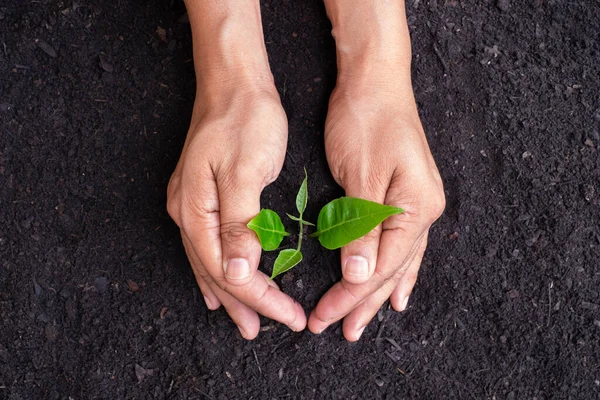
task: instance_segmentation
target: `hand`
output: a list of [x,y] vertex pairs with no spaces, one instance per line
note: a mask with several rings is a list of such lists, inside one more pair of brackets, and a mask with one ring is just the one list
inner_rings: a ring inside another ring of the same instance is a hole
[[348,195],[403,208],[404,214],[391,217],[368,235],[342,248],[341,255],[343,278],[326,293],[310,316],[309,329],[318,334],[331,324],[343,318],[343,334],[351,342],[359,339],[365,327],[388,298],[396,311],[404,311],[416,279],[427,242],[428,229],[441,214],[445,206],[444,193],[441,179],[429,149],[418,115],[409,78],[399,76],[396,68],[386,69],[382,67],[366,71],[378,71],[384,79],[353,74],[339,76],[338,84],[331,97],[325,131],[325,142],[327,157],[332,174]]
[[246,225],[260,210],[260,195],[264,187],[274,181],[282,168],[287,144],[287,120],[270,72],[262,30],[259,1],[224,0],[213,2],[186,0],[193,38],[197,91],[191,125],[179,162],[169,184],[167,204],[168,212],[180,228],[185,249],[208,308],[214,310],[223,305],[245,339],[255,339],[261,326],[257,313],[283,323],[296,332],[306,327],[306,316],[301,306],[284,293],[257,268],[261,253],[261,247],[254,233]]
[[257,313],[286,324],[294,331],[303,330],[306,324],[306,317],[301,306],[285,294],[263,273],[257,270],[262,249],[254,233],[245,226],[260,210],[260,194],[264,187],[274,181],[281,169],[284,160],[287,141],[287,120],[274,86],[271,90],[229,92],[226,101],[213,103],[210,107],[204,107],[209,101],[205,99],[197,99],[190,129],[179,162],[168,186],[168,212],[180,228],[186,252],[208,308],[215,311],[222,304],[238,327],[244,339],[253,339],[258,335],[260,325]]

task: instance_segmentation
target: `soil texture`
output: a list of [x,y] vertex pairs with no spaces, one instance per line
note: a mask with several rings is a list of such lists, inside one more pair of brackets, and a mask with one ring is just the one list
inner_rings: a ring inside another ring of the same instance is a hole
[[[191,115],[195,89],[190,32],[182,2],[171,0],[112,1],[6,0],[0,1],[0,344],[0,399],[568,399],[600,399],[600,3],[596,1],[406,0],[413,45],[413,79],[419,109],[433,153],[444,180],[448,204],[444,215],[433,227],[420,275],[407,311],[399,314],[384,306],[358,343],[345,342],[338,323],[321,335],[294,332],[265,319],[258,339],[245,342],[223,310],[208,313],[185,256],[177,229],[166,213],[166,185],[179,155]],[[293,211],[295,193],[307,166],[311,201],[305,217],[314,221],[321,206],[341,193],[328,172],[323,147],[323,128],[328,99],[335,82],[335,49],[322,1],[262,1],[265,35],[272,68],[290,122],[289,156],[279,179],[264,191],[262,206]],[[325,251],[309,240],[304,247],[305,262],[277,282],[309,311],[340,276],[339,253]],[[268,272],[274,256],[266,255],[262,263]]]

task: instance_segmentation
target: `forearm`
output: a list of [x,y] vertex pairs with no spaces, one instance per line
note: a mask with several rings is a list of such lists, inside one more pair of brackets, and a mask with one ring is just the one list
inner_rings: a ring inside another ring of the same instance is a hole
[[403,0],[325,0],[325,5],[333,28],[332,33],[336,42],[338,70],[338,79],[342,79],[348,75],[355,79],[357,75],[364,76],[378,76],[379,71],[387,73],[390,69],[410,80],[411,45]]
[[269,67],[263,35],[259,1],[219,0],[185,0],[192,29],[194,61],[198,92],[209,97],[222,96],[226,98],[231,92],[242,88],[262,90],[260,88],[273,86],[273,79]]

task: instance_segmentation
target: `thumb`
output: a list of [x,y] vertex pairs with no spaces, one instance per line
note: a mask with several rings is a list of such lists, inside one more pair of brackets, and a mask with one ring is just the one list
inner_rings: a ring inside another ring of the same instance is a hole
[[219,185],[220,229],[223,267],[224,275],[228,283],[238,286],[243,286],[251,282],[258,268],[261,252],[261,246],[255,234],[247,227],[247,223],[260,211],[260,196],[262,189],[261,182],[256,180],[256,176],[245,179],[239,179],[235,176],[230,176],[221,181]]
[[[350,283],[355,284],[361,284],[369,280],[375,271],[381,232],[381,224],[365,236],[350,243],[342,248],[341,253],[341,259],[342,271],[344,279]],[[382,181],[381,184],[363,184],[364,180],[356,180],[345,186],[346,195],[376,202],[381,203],[385,200],[387,186],[385,188]]]

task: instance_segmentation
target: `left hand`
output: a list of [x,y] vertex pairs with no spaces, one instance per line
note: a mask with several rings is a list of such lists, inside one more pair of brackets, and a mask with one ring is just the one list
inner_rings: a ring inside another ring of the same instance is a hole
[[343,332],[348,341],[358,340],[366,326],[388,298],[395,310],[402,311],[406,308],[409,296],[414,286],[426,246],[429,228],[446,207],[442,181],[428,146],[417,111],[410,80],[395,79],[394,72],[390,70],[386,79],[338,79],[338,84],[331,97],[325,129],[325,144],[329,167],[338,184],[344,188],[347,195],[403,208],[406,212],[389,218],[366,236],[342,248],[341,255],[343,278],[324,295],[311,315],[308,324],[310,331],[320,333],[330,325],[344,317]]

